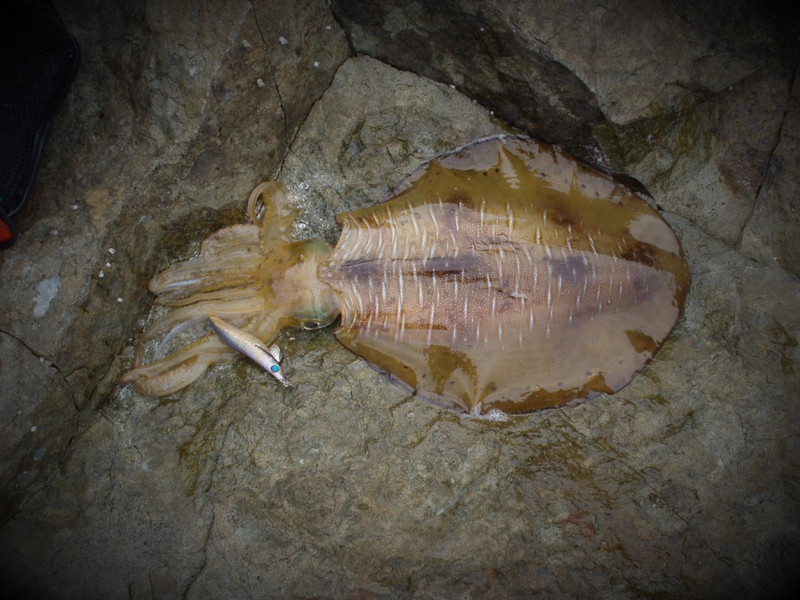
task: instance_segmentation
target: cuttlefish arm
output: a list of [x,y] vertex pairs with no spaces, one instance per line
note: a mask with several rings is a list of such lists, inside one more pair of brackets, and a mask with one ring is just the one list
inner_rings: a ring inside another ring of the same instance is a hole
[[[296,204],[288,190],[283,184],[276,181],[268,181],[260,184],[253,189],[248,200],[247,211],[253,224],[261,224],[260,246],[265,255],[278,242],[285,244],[292,244],[292,229],[297,216]],[[263,207],[263,213],[260,218],[258,213],[259,201]]]
[[255,336],[226,322],[213,314],[208,317],[212,327],[222,341],[235,350],[243,354],[261,366],[271,375],[285,386],[290,388],[291,384],[285,378],[279,364],[281,357],[281,352],[276,343],[268,347]]
[[[272,342],[284,327],[315,329],[332,323],[340,312],[333,290],[316,277],[317,268],[331,253],[332,247],[323,240],[292,241],[292,228],[296,215],[295,203],[285,186],[277,182],[265,182],[254,189],[249,198],[247,211],[252,221],[251,225],[234,225],[216,232],[202,243],[200,255],[169,267],[151,280],[150,289],[157,297],[156,302],[173,308],[154,323],[140,336],[131,369],[121,380],[133,384],[140,393],[150,396],[164,396],[180,390],[198,378],[213,364],[230,360],[235,355],[234,350],[244,354],[259,364],[284,385],[288,386],[280,365],[280,350]],[[180,334],[193,333],[207,320],[217,334],[205,335],[169,354],[170,349],[181,343]],[[150,363],[146,364],[145,344],[164,336]]]
[[202,375],[211,364],[230,358],[232,354],[231,349],[222,344],[217,336],[206,335],[185,346],[174,353],[149,364],[143,365],[144,348],[141,343],[137,345],[134,360],[135,367],[122,377],[122,383],[132,383],[141,394],[153,397],[162,397],[178,391]]

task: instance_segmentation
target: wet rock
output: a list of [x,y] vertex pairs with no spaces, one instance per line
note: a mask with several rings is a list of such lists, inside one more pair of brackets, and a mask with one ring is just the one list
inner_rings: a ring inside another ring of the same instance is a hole
[[663,207],[681,214],[699,225],[712,235],[734,246],[739,243],[757,205],[765,183],[783,125],[789,92],[788,72],[781,73],[766,69],[686,109],[673,118],[658,119],[624,128],[621,137],[628,145],[629,172],[642,181]]
[[[800,555],[800,508],[793,485],[799,471],[797,384],[800,284],[792,260],[790,207],[798,127],[785,64],[762,68],[774,36],[757,18],[744,28],[740,4],[714,19],[680,3],[655,12],[573,6],[558,15],[496,12],[486,6],[462,19],[419,2],[354,17],[333,3],[357,50],[382,27],[403,31],[427,19],[439,28],[382,40],[412,50],[446,74],[465,68],[436,35],[451,18],[453,35],[472,21],[515,49],[515,57],[500,56],[528,93],[551,60],[563,66],[533,107],[498,90],[513,115],[541,115],[561,141],[601,146],[612,163],[645,183],[682,241],[694,274],[685,317],[652,363],[620,393],[577,406],[496,422],[467,419],[415,398],[337,344],[331,331],[285,332],[279,339],[292,389],[281,388],[245,359],[213,369],[183,392],[157,401],[116,384],[133,355],[128,337],[147,316],[146,280],[164,264],[191,255],[207,232],[244,219],[243,205],[251,185],[277,173],[301,202],[297,237],[337,237],[333,214],[374,202],[420,161],[465,142],[510,127],[459,90],[473,89],[454,79],[434,82],[418,61],[420,76],[365,56],[348,59],[342,33],[322,3],[210,3],[203,13],[179,3],[85,3],[63,12],[88,52],[76,91],[54,132],[22,238],[12,253],[1,254],[0,378],[4,424],[0,556],[2,587],[21,597],[527,597],[777,597],[796,581],[795,566]],[[658,83],[657,69],[614,48],[643,47],[678,79],[702,82],[708,94]],[[636,73],[632,81],[608,73],[612,50],[620,72]],[[676,51],[663,24],[682,24]],[[203,56],[197,87],[185,71],[194,61]],[[138,75],[113,73],[123,57]],[[157,74],[172,78],[156,101]],[[100,106],[113,107],[119,117],[99,116]],[[502,64],[488,53],[478,64]]]
[[800,207],[797,191],[800,186],[800,141],[797,136],[800,129],[800,83],[795,77],[790,97],[781,106],[784,112],[780,121],[780,129],[774,133],[774,143],[760,173],[759,186],[755,191],[755,200],[751,215],[740,236],[740,244],[743,253],[763,262],[773,261],[796,276],[800,276],[800,241],[796,233],[800,230]]
[[586,83],[545,50],[533,27],[518,29],[508,24],[526,13],[521,5],[512,4],[501,9],[476,3],[467,3],[457,8],[448,3],[416,2],[400,6],[390,2],[332,2],[333,10],[346,29],[355,49],[393,65],[457,87],[492,109],[498,117],[543,139],[565,144],[574,152],[590,157],[596,144],[592,129],[604,127],[606,120]]
[[475,1],[452,4],[425,0],[406,3],[334,0],[332,6],[356,50],[436,80],[451,83],[494,110],[500,118],[543,139],[563,145],[579,157],[607,163],[614,170],[625,170],[619,156],[626,150],[618,143],[613,125],[619,126],[660,115],[676,114],[705,95],[716,93],[788,53],[795,37],[789,20],[781,20],[781,11],[757,8],[744,0],[712,8],[708,3],[605,3],[580,2],[537,5],[534,10],[528,2],[505,2],[501,7]]
[[[315,105],[297,136],[282,168],[281,177],[295,194],[303,212],[296,234],[300,237],[325,237],[335,243],[340,230],[335,221],[335,214],[373,203],[386,196],[398,181],[426,159],[481,137],[507,130],[507,126],[496,120],[474,102],[444,84],[432,85],[416,75],[386,68],[385,64],[367,57],[359,57],[343,63],[323,101]],[[421,104],[430,106],[420,111]],[[375,89],[383,90],[381,94],[375,94]]]
[[[336,66],[348,54],[343,34],[329,26],[334,20],[321,3],[303,3],[303,8],[259,2],[196,3],[100,2],[86,0],[57,7],[82,48],[82,62],[74,84],[55,123],[29,203],[19,215],[20,243],[0,256],[1,337],[0,380],[14,382],[4,410],[28,415],[34,406],[45,414],[57,413],[65,402],[78,410],[104,403],[107,387],[96,387],[126,342],[149,299],[145,283],[168,259],[163,249],[186,247],[223,224],[226,204],[238,201],[257,181],[277,170],[286,148],[308,109],[329,83]],[[7,448],[2,457],[2,480],[15,480],[18,461],[30,461],[40,444],[32,440]],[[20,351],[52,365],[46,386],[32,371],[18,367]],[[64,418],[59,438],[70,439],[75,433],[72,418]],[[280,18],[281,33],[267,25]],[[7,519],[14,510],[3,510],[2,519]],[[278,38],[294,40],[283,47]],[[24,427],[43,426],[26,420]]]

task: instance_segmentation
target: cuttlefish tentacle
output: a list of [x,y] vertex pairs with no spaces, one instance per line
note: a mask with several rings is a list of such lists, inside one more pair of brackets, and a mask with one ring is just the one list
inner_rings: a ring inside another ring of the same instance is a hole
[[[239,260],[213,261],[199,257],[173,265],[151,282],[149,287],[152,293],[156,294],[158,303],[173,306],[176,302],[191,299],[198,293],[234,289],[257,285],[254,280],[261,261],[251,257]],[[260,252],[256,246],[256,252]]]
[[170,304],[179,299],[189,298],[200,292],[239,287],[253,281],[262,259],[259,242],[260,227],[254,223],[250,225],[237,225],[218,231],[202,244],[199,256],[171,265],[152,279],[149,285],[150,291],[158,297],[159,303]]
[[200,292],[190,297],[168,298],[159,297],[156,302],[165,306],[176,307],[188,306],[197,302],[224,302],[226,304],[239,299],[249,299],[261,294],[261,289],[254,287],[227,289],[216,289],[206,292]]
[[213,313],[227,319],[253,316],[262,311],[271,309],[275,310],[278,307],[266,305],[264,297],[253,296],[233,299],[208,301],[204,301],[200,304],[195,303],[190,305],[181,306],[171,311],[156,321],[142,333],[142,340],[146,341],[165,334],[178,326],[185,324],[197,325],[204,324],[209,313]]
[[[229,346],[232,341],[240,341],[253,351],[246,354],[267,368],[272,375],[285,383],[275,372],[279,350],[272,344],[281,328],[289,326],[311,328],[329,324],[338,314],[338,305],[330,289],[316,278],[316,266],[330,254],[331,247],[322,240],[292,242],[292,229],[297,213],[293,197],[281,183],[265,182],[255,188],[248,199],[247,211],[253,223],[249,225],[233,225],[212,235],[202,244],[199,256],[170,266],[151,280],[149,288],[157,297],[155,302],[174,308],[143,331],[138,341],[132,368],[123,378],[123,382],[132,382],[139,392],[151,396],[165,396],[181,389],[199,377],[213,364],[230,360],[236,354]],[[201,337],[163,358],[160,351],[176,344],[179,333],[186,338],[195,328]],[[151,363],[145,364],[145,344],[160,337],[162,341]],[[212,314],[217,320],[214,328],[209,318]],[[259,217],[259,203],[264,206]],[[207,335],[213,329],[217,335]]]
[[[297,217],[297,210],[296,205],[288,189],[281,183],[274,181],[266,181],[256,186],[248,198],[247,211],[253,224],[262,223],[260,239],[261,250],[266,253],[277,240],[287,244],[292,244],[292,229]],[[264,209],[260,219],[258,215],[258,205],[260,199]]]
[[220,230],[210,235],[201,245],[200,256],[207,260],[225,260],[230,257],[247,256],[253,256],[253,251],[259,247],[259,233],[260,229],[257,222],[247,224],[236,224]]
[[[172,354],[147,365],[135,366],[121,380],[132,383],[138,392],[144,395],[156,397],[166,396],[181,389],[191,382],[203,375],[210,365],[223,360],[229,360],[235,355],[235,351],[220,341],[216,335],[207,335],[185,346]],[[138,344],[133,365],[142,365],[144,348],[143,344]]]

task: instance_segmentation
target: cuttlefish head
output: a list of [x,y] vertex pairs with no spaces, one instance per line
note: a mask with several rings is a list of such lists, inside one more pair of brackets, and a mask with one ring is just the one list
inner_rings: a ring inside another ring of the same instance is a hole
[[[292,241],[292,229],[297,216],[297,204],[285,186],[279,182],[269,181],[261,184],[252,191],[248,203],[247,210],[253,222],[260,225],[259,242],[262,254],[266,257],[262,264],[262,281],[270,281],[277,310],[282,316],[281,327],[287,326],[305,329],[318,329],[331,324],[339,316],[339,303],[332,289],[317,278],[318,265],[329,257],[333,249],[324,239]],[[259,215],[259,204],[263,205],[263,213]]]
[[290,254],[287,267],[273,274],[272,287],[276,301],[287,318],[287,325],[308,330],[318,329],[329,325],[339,316],[339,303],[331,288],[317,278],[317,266],[330,255],[332,248],[324,239],[314,239],[291,243],[288,249]]
[[291,232],[297,215],[295,203],[285,186],[276,182],[265,182],[252,190],[247,209],[252,223],[230,226],[215,233],[202,243],[200,255],[171,265],[151,280],[150,289],[157,297],[155,302],[172,309],[150,325],[139,337],[131,370],[121,380],[134,384],[140,393],[152,396],[168,395],[184,387],[202,375],[211,364],[230,360],[236,350],[266,366],[273,376],[281,373],[274,341],[283,327],[314,329],[330,325],[339,314],[339,304],[331,288],[317,278],[317,266],[331,254],[332,247],[323,240],[293,241]]

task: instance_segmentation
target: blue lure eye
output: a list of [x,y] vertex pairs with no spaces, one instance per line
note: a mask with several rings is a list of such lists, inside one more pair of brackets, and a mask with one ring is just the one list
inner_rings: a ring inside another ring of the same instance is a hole
[[271,372],[276,373],[279,371],[280,371],[280,366],[276,365],[274,365],[270,367]]

